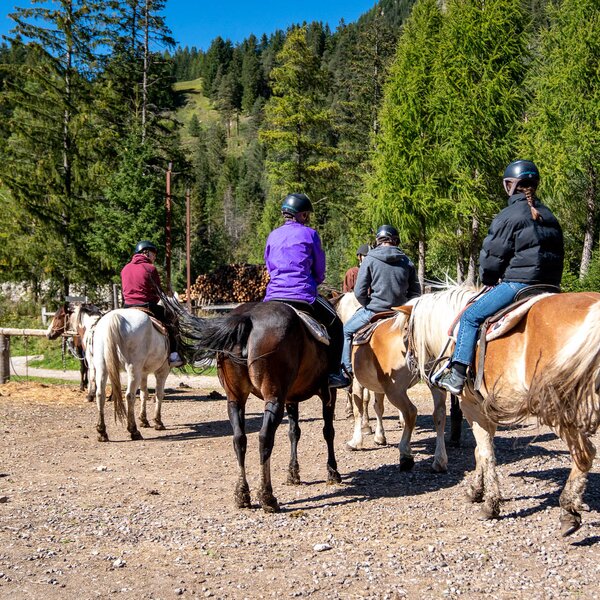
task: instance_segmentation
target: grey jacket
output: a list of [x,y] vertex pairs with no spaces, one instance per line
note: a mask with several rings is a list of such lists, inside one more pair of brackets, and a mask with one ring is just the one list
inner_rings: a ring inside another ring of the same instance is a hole
[[416,271],[412,261],[396,246],[379,246],[369,251],[360,267],[354,290],[355,295],[362,306],[373,312],[382,312],[403,304],[408,300],[421,294],[420,286],[416,276]]

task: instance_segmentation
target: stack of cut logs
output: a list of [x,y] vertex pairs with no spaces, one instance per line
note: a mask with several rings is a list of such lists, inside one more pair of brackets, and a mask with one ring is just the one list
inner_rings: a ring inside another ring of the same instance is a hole
[[[241,264],[223,265],[209,274],[200,275],[190,289],[190,297],[198,305],[233,303],[259,301],[263,299],[269,278],[265,265]],[[182,301],[187,301],[185,292],[179,295]]]

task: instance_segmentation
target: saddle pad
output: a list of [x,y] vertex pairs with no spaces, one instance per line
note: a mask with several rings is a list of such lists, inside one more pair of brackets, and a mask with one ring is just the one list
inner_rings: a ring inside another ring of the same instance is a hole
[[288,304],[301,319],[313,337],[318,341],[326,345],[330,345],[330,338],[326,328],[313,317],[307,313],[299,310]]
[[168,332],[164,324],[155,317],[149,308],[141,306],[134,306],[126,308],[129,309],[139,310],[145,313],[150,319],[153,325],[158,332],[165,336],[168,336]]
[[[493,316],[490,317],[491,323],[487,330],[486,337],[486,341],[490,341],[500,337],[508,332],[518,324],[536,302],[548,296],[553,295],[552,293],[542,293],[534,296],[523,302],[518,304],[514,309],[501,316],[497,321]],[[450,337],[456,341],[460,323],[459,319]],[[498,313],[502,313],[506,308],[499,310]]]

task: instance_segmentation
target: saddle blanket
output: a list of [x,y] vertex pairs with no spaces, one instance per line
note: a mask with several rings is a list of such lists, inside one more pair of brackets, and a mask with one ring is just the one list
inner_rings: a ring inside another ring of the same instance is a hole
[[303,322],[313,337],[318,341],[326,345],[330,345],[330,337],[324,325],[320,323],[313,317],[307,313],[296,308],[288,304],[296,313]]
[[[490,341],[498,338],[507,333],[518,324],[534,304],[544,298],[553,295],[552,293],[542,293],[532,297],[527,301],[521,304],[503,316],[497,321],[493,322],[488,329],[486,335],[486,341]],[[451,337],[456,341],[459,327],[458,321]]]
[[128,307],[127,311],[130,309],[139,310],[147,314],[156,330],[164,336],[168,336],[168,332],[164,324],[156,318],[153,314],[148,308],[135,306],[136,307]]

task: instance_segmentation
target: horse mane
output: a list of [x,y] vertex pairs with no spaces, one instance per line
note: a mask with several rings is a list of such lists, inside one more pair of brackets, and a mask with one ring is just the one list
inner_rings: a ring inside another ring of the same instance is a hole
[[[424,294],[413,300],[413,308],[408,325],[411,339],[413,340],[413,349],[421,377],[426,378],[428,365],[441,351],[448,338],[448,330],[454,320],[470,299],[478,293],[479,289],[471,285],[465,284],[460,285],[453,284],[443,286],[440,291]],[[401,318],[400,314],[397,319]]]

